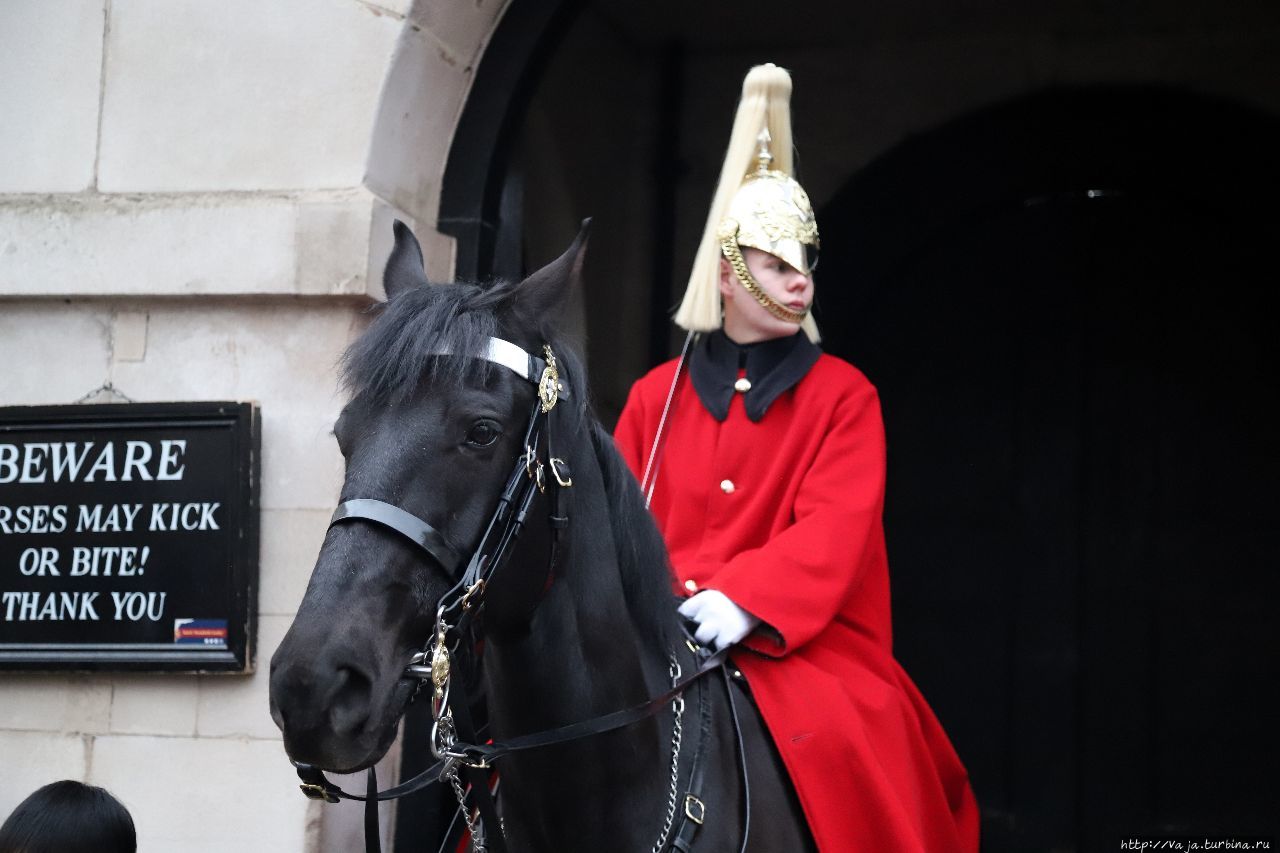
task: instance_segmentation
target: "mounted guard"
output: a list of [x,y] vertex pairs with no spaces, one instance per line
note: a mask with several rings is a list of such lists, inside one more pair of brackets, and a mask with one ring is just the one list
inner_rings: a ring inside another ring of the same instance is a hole
[[753,695],[796,791],[819,851],[973,852],[978,848],[978,810],[965,770],[927,703],[892,655],[888,569],[882,518],[885,466],[883,426],[875,387],[854,366],[822,352],[812,314],[818,231],[809,197],[793,176],[789,73],[765,64],[747,75],[719,182],[676,322],[691,333],[680,358],[657,367],[633,386],[614,439],[641,485],[668,547],[685,616],[695,622],[697,639],[729,652]]

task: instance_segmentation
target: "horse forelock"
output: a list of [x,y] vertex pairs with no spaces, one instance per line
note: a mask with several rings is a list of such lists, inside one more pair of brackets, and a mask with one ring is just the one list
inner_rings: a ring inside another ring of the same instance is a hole
[[422,287],[404,292],[369,309],[376,315],[369,327],[344,353],[340,365],[343,385],[351,395],[364,394],[379,402],[398,402],[408,397],[425,378],[455,384],[485,367],[476,359],[442,359],[437,356],[443,351],[472,356],[480,351],[488,337],[495,334],[498,326],[495,305],[499,304],[506,288],[499,285],[489,288],[460,283]]
[[[462,283],[432,285],[408,290],[369,309],[377,316],[366,331],[345,352],[340,363],[342,384],[351,395],[365,394],[377,402],[400,402],[413,393],[424,380],[455,386],[463,382],[486,381],[495,365],[476,357],[484,351],[490,337],[504,337],[540,356],[542,343],[552,343],[558,355],[580,372],[580,364],[558,340],[557,328],[545,317],[522,316],[518,309],[519,283],[500,281],[485,285]],[[474,358],[439,358],[441,352]],[[585,385],[585,379],[574,384]]]

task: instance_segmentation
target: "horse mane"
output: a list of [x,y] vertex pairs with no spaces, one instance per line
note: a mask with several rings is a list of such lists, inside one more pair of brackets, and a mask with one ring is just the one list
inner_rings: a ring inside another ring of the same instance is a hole
[[[370,308],[377,315],[373,323],[345,352],[340,363],[343,385],[351,394],[364,393],[380,403],[396,404],[409,398],[425,379],[454,386],[473,381],[486,381],[495,366],[483,358],[439,358],[441,352],[475,356],[482,352],[491,336],[503,336],[504,327],[515,325],[509,312],[518,292],[519,282],[500,281],[484,286],[466,283],[443,284],[412,288]],[[585,366],[575,347],[564,342],[553,325],[539,317],[534,335],[552,345],[574,390],[572,432],[580,426],[589,436],[602,475],[612,535],[617,553],[627,606],[639,629],[666,648],[672,628],[674,603],[668,559],[660,533],[649,517],[640,488],[608,435],[589,409],[587,390],[589,386]]]
[[617,552],[627,605],[638,627],[647,635],[660,640],[663,649],[669,649],[675,621],[672,616],[676,606],[667,550],[656,525],[651,519],[638,484],[616,448],[611,436],[595,418],[590,417],[588,427],[604,483],[611,530]]

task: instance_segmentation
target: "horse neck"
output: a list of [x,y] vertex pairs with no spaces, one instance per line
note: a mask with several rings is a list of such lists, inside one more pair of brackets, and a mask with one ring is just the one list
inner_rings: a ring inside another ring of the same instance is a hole
[[[491,667],[491,696],[499,701],[508,696],[530,716],[540,716],[548,726],[582,718],[584,712],[604,713],[622,707],[619,702],[640,701],[665,686],[668,650],[663,646],[670,624],[655,630],[652,618],[627,597],[627,573],[638,571],[663,572],[665,553],[634,555],[634,543],[616,541],[610,513],[622,511],[606,492],[602,453],[616,453],[611,444],[599,447],[589,434],[589,422],[561,441],[558,451],[568,451],[574,485],[565,493],[570,519],[563,554],[551,586],[533,611],[528,630],[492,642],[496,667]],[[546,570],[548,537],[543,530],[531,529],[514,555],[510,569],[538,576]],[[638,502],[630,510],[641,517],[627,518],[622,528],[640,529],[653,523]],[[541,513],[531,518],[531,528],[543,523]],[[545,703],[531,702],[534,695],[548,699]],[[674,604],[669,619],[675,620]]]
[[[598,447],[583,429],[572,439],[571,464],[573,480],[566,561],[534,613],[528,633],[490,643],[485,664],[494,737],[503,738],[584,720],[637,704],[669,687],[664,637],[627,598],[624,573],[637,570],[663,572],[665,554],[648,555],[650,566],[631,556],[632,543],[615,541],[609,513],[619,509],[607,498],[601,453],[616,453],[611,445]],[[508,793],[504,812],[514,832],[542,833],[562,846],[569,831],[576,842],[557,850],[592,849],[591,843],[627,850],[658,829],[664,793],[664,767],[669,760],[671,725],[666,713],[615,732],[515,756],[503,771]],[[512,569],[538,572],[544,570],[547,552],[531,536],[514,556]],[[590,792],[600,834],[583,825],[582,797],[567,796],[557,780],[571,779],[575,791]],[[636,527],[652,524],[638,499],[639,517],[625,520]],[[637,836],[622,840],[628,825]]]

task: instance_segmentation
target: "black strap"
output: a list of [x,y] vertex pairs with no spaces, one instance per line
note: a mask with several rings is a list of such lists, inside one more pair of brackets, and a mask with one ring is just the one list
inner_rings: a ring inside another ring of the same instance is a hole
[[702,682],[698,685],[699,697],[699,740],[693,756],[689,780],[685,790],[684,800],[679,804],[681,819],[670,843],[671,848],[682,853],[690,853],[697,833],[706,818],[705,799],[701,793],[704,787],[706,764],[703,758],[710,745],[710,729],[711,725],[708,683]]
[[380,853],[380,840],[376,773],[372,765],[368,770],[367,778],[364,825],[366,853]]
[[726,666],[722,672],[730,714],[736,738],[740,765],[740,774],[742,781],[744,812],[744,825],[740,853],[745,853],[749,840],[751,820],[751,801],[746,749],[741,726],[733,693],[733,681]]
[[442,534],[428,523],[400,508],[380,500],[361,498],[348,500],[338,505],[330,521],[330,525],[352,519],[360,519],[374,522],[399,533],[426,551],[452,576],[461,560],[459,554],[447,544]]
[[[621,728],[653,715],[698,679],[722,666],[728,651],[721,651],[705,660],[698,669],[681,680],[665,693],[628,708],[585,721],[485,745],[457,743],[454,750],[469,762],[476,764],[486,764],[515,752],[555,745]],[[303,789],[310,797],[336,802],[339,798],[365,802],[367,797],[348,793],[328,780],[319,768],[295,762],[298,774],[304,783]],[[376,799],[387,800],[415,792],[439,781],[439,775],[446,768],[447,760],[441,760],[411,779],[395,787],[377,794]]]
[[491,763],[513,753],[567,742],[625,727],[655,714],[702,676],[722,666],[728,651],[721,651],[706,659],[696,671],[682,679],[666,692],[634,706],[587,720],[490,744],[459,744],[454,748],[471,763]]
[[[494,853],[506,853],[505,838],[490,787],[490,768],[465,765],[459,771],[469,785],[465,807],[479,813],[485,844],[485,849]],[[455,728],[459,736],[468,741],[478,739],[467,700],[451,692],[450,705]]]

